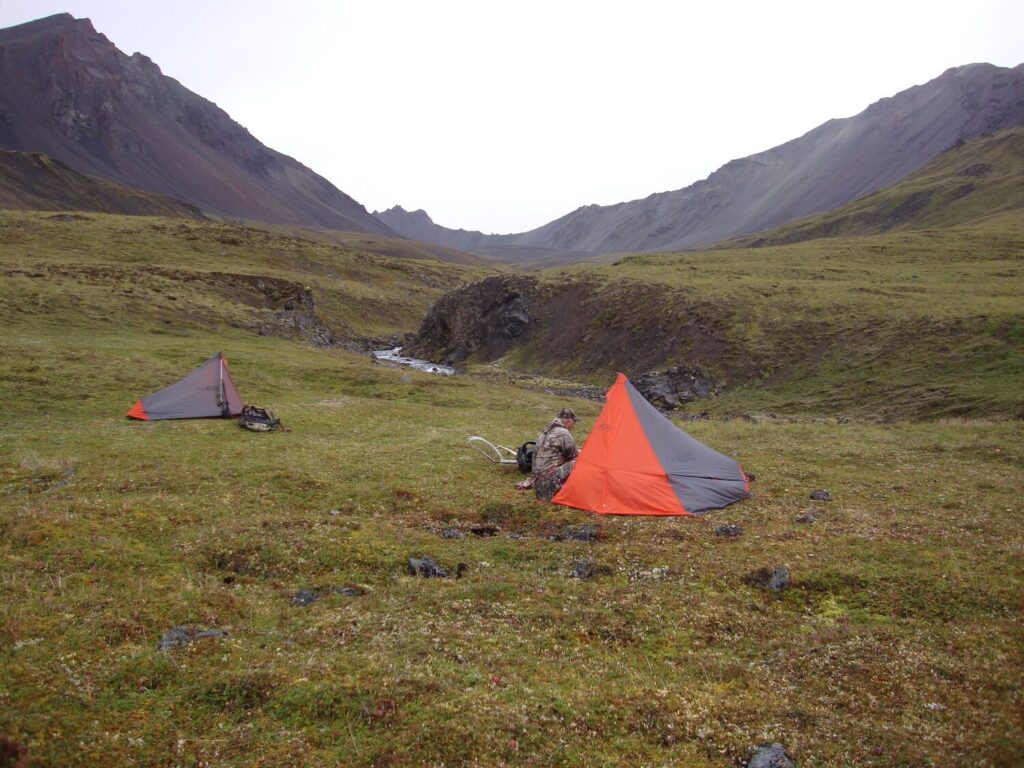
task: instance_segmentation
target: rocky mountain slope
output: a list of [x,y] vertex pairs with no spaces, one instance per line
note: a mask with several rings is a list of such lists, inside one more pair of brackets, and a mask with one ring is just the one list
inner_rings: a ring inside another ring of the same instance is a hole
[[684,250],[759,231],[834,208],[899,181],[957,143],[1024,123],[1024,64],[1011,69],[975,63],[948,70],[938,78],[879,101],[854,117],[828,121],[800,138],[758,154],[732,161],[703,180],[681,189],[609,206],[588,205],[528,233],[494,236],[437,228],[425,214],[393,210],[377,215],[402,234],[452,245],[457,237],[461,247],[478,253],[489,247],[537,248],[554,251],[595,254]]
[[216,105],[186,89],[140,52],[128,57],[94,29],[90,21],[62,14],[0,30],[0,148],[47,154],[77,171],[182,200],[214,214],[293,225],[311,225],[341,230],[392,235],[396,234],[369,214],[363,206],[294,159],[266,147]]
[[154,216],[180,216],[199,219],[203,217],[198,208],[170,197],[141,191],[113,182],[76,172],[61,162],[39,153],[28,153],[0,150],[0,208],[12,210],[67,211],[86,211]]
[[756,247],[785,244],[826,237],[848,237],[914,229],[947,227],[968,223],[1004,212],[1024,208],[1024,127],[1016,127],[955,146],[897,184],[846,204],[827,213],[798,220],[775,229],[719,243],[716,248]]

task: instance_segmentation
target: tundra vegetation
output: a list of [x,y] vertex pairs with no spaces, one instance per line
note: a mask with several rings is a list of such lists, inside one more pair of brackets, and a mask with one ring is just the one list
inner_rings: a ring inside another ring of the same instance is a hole
[[[574,371],[593,384],[602,377],[528,351],[550,380],[512,375],[530,356],[471,362],[465,375],[441,378],[380,365],[355,350],[313,345],[273,286],[309,288],[318,320],[339,339],[379,338],[415,331],[426,309],[447,290],[491,273],[484,268],[386,257],[265,230],[181,219],[5,212],[0,215],[0,730],[6,755],[27,754],[31,765],[406,766],[414,765],[731,766],[748,759],[757,744],[781,742],[801,766],[1018,765],[1024,760],[1024,524],[1019,493],[1024,456],[1020,385],[1024,350],[1022,219],[1008,214],[966,227],[698,254],[643,256],[568,272],[630,295],[635,288],[716,307],[733,355],[704,362],[735,377],[721,397],[694,405],[713,414],[685,429],[756,474],[753,499],[698,519],[595,518],[515,492],[516,471],[487,464],[464,443],[474,433],[511,445],[532,437],[559,406],[577,409],[583,438],[601,403],[547,394]],[[245,401],[274,409],[290,431],[255,435],[223,420],[141,423],[123,418],[134,400],[169,384],[221,349]],[[781,593],[759,589],[748,575],[785,564],[792,581]],[[430,557],[462,578],[424,579],[408,575],[408,559]],[[174,626],[228,633],[159,648]],[[589,523],[599,527],[595,541],[563,536]],[[571,578],[582,558],[590,558],[594,578]],[[673,307],[654,300],[645,310],[670,316]],[[817,488],[829,489],[833,501],[810,501]],[[742,368],[744,350],[764,369]],[[622,303],[620,327],[638,308]]]

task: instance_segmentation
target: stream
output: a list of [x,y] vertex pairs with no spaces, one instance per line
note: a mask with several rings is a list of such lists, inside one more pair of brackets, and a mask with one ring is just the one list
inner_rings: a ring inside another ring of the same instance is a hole
[[454,375],[456,372],[454,368],[449,366],[434,363],[421,359],[406,357],[401,355],[402,347],[396,347],[391,349],[374,351],[371,353],[374,358],[410,367],[421,371],[443,375]]

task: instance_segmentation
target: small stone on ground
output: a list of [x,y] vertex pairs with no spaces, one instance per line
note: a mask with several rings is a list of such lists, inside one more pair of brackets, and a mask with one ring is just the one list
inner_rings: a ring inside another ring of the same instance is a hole
[[779,593],[785,590],[791,583],[790,573],[785,565],[777,565],[772,568],[763,567],[748,574],[744,579],[746,583],[759,588]]
[[188,625],[175,627],[165,632],[160,641],[159,650],[168,651],[184,647],[198,640],[228,637],[228,632],[219,629],[203,630],[197,627]]
[[799,523],[806,524],[814,523],[816,521],[819,510],[810,507],[795,520]]
[[793,760],[788,754],[782,744],[776,743],[769,745],[763,745],[757,748],[753,756],[747,765],[747,768],[796,768]]
[[592,578],[595,574],[594,562],[589,558],[582,558],[575,563],[571,576],[573,578],[584,580]]
[[550,540],[559,542],[568,541],[593,542],[597,540],[599,536],[599,529],[598,525],[584,524],[582,525],[569,525],[563,526],[557,534],[549,537]]
[[450,572],[431,558],[425,557],[423,558],[409,558],[407,566],[409,575],[414,576],[420,576],[424,578],[449,578]]
[[319,600],[319,595],[316,591],[308,589],[301,589],[291,597],[291,602],[298,606],[307,606],[312,604]]
[[816,489],[810,493],[810,500],[822,501],[832,501],[833,497],[829,491],[825,489]]

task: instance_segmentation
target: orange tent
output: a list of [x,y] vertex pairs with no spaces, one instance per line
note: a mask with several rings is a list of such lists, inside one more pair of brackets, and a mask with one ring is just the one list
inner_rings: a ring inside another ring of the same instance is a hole
[[642,515],[698,515],[750,497],[749,481],[736,461],[707,447],[687,434],[654,408],[633,386],[621,372],[606,396],[606,404],[596,421],[565,484],[551,501],[567,506],[603,514]]

